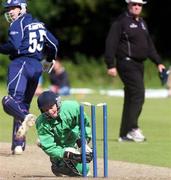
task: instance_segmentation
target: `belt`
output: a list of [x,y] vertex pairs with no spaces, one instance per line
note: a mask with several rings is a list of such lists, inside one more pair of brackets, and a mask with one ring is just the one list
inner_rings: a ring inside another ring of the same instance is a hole
[[143,63],[143,61],[133,58],[127,57],[123,58],[123,60],[129,61],[133,61],[139,63]]

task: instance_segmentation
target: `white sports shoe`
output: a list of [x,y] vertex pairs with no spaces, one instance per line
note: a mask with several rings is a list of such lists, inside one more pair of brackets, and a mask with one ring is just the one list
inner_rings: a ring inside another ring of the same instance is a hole
[[118,140],[118,142],[133,142],[133,139],[129,139],[128,137],[119,137]]
[[16,155],[21,155],[23,152],[22,146],[16,146],[13,151],[13,154]]
[[18,138],[21,138],[25,136],[30,127],[31,127],[35,124],[36,118],[36,116],[32,114],[27,114],[29,115],[26,115],[24,120],[18,130],[16,134],[17,139]]
[[134,129],[128,133],[126,137],[133,140],[133,141],[138,142],[142,142],[146,140],[144,135],[143,135],[141,130],[138,128],[136,129]]

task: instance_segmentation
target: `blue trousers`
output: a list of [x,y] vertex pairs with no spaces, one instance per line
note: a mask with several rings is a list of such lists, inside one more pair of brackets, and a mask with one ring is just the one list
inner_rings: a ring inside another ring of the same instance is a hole
[[38,84],[39,78],[41,76],[42,70],[42,64],[36,59],[31,58],[27,57],[19,57],[21,58],[14,59],[10,64],[8,70],[8,77],[7,82],[8,96],[5,96],[2,101],[3,107],[5,112],[14,117],[13,133],[12,138],[12,150],[18,145],[22,145],[24,151],[25,145],[22,144],[23,143],[25,144],[25,138],[22,140],[18,140],[14,137],[20,125],[24,119],[25,117],[29,112],[30,105],[36,89]]

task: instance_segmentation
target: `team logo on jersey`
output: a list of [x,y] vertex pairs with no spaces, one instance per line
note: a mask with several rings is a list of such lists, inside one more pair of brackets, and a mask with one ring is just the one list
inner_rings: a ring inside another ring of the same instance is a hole
[[132,23],[131,25],[130,23],[130,28],[137,28],[138,26],[136,24]]
[[19,33],[20,32],[15,31],[11,31],[10,34],[11,35],[15,35]]

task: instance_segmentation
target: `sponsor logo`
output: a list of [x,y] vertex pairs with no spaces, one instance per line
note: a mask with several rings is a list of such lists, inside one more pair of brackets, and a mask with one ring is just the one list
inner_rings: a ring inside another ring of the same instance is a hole
[[136,24],[132,23],[131,25],[130,23],[130,28],[137,28],[138,26]]

